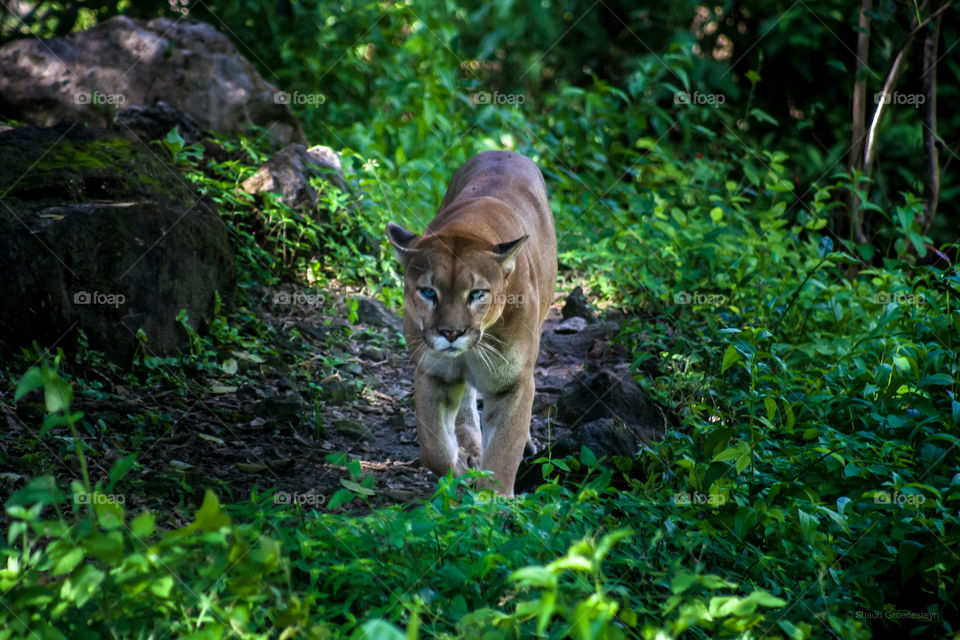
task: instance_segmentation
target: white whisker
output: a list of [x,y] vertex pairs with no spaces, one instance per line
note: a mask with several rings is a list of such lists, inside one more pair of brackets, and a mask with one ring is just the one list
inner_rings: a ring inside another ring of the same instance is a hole
[[490,361],[489,357],[485,352],[485,345],[481,342],[478,341],[475,352],[479,358],[487,368],[491,372],[493,372],[492,362]]
[[505,365],[509,365],[510,363],[508,359],[503,354],[503,353],[492,344],[483,343],[483,338],[488,337],[499,342],[503,346],[503,342],[494,336],[487,334],[482,334],[478,344],[501,359]]
[[492,334],[488,333],[481,333],[481,340],[485,337],[490,339],[490,340],[495,342],[502,346],[506,346],[503,340]]

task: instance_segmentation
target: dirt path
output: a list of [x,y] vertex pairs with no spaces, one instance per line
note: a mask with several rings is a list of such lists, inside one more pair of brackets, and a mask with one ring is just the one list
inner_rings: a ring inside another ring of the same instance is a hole
[[[178,504],[183,494],[199,500],[205,487],[213,488],[225,501],[245,500],[255,488],[261,493],[276,487],[275,501],[297,501],[321,509],[350,476],[345,466],[330,463],[327,456],[341,452],[359,461],[363,474],[375,478],[369,506],[411,502],[434,494],[437,478],[419,465],[412,395],[413,366],[397,339],[395,315],[382,309],[368,318],[384,327],[359,322],[352,327],[339,317],[324,316],[311,309],[291,312],[289,308],[264,310],[264,321],[281,328],[280,335],[301,337],[316,354],[290,368],[288,361],[240,364],[252,368],[237,387],[226,386],[222,378],[190,382],[185,395],[162,388],[126,389],[107,380],[111,395],[81,394],[75,404],[94,420],[102,417],[107,428],[88,440],[92,481],[103,478],[122,450],[138,452],[137,465],[121,486],[129,508],[169,509],[187,519],[191,505]],[[562,322],[559,302],[546,319],[536,374],[537,391],[531,428],[532,437],[541,453],[561,442],[575,425],[612,406],[616,414],[616,399],[602,396],[623,394],[617,389],[581,389],[580,404],[560,401],[584,372],[584,365],[632,383],[624,351],[610,342],[620,324],[611,321],[588,324],[579,318]],[[12,436],[3,453],[9,460],[26,453],[16,443],[29,442],[42,418],[38,403],[24,403],[6,417]],[[41,453],[57,460],[57,476],[78,476],[67,447],[52,443]],[[307,386],[330,370],[330,362],[338,363],[336,375],[319,380],[322,393],[308,392]],[[143,416],[155,421],[144,438]],[[345,508],[366,508],[363,502],[354,501]],[[566,448],[580,451],[576,442]]]

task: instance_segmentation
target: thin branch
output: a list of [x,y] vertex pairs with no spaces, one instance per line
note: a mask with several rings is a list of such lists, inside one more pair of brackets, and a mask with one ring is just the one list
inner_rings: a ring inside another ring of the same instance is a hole
[[[930,16],[918,24],[917,18],[914,17],[911,27],[898,54],[895,58],[882,89],[881,96],[892,96],[903,69],[903,65],[908,56],[916,35],[924,25],[928,24],[930,20],[939,15],[952,4],[953,0],[936,11]],[[876,137],[880,120],[887,103],[887,99],[879,99],[877,104],[867,136],[864,154],[864,175],[870,178],[877,153]],[[922,12],[926,7],[928,0],[924,1],[917,9]]]
[[877,152],[876,137],[880,120],[886,106],[890,101],[904,66],[903,64],[907,57],[915,38],[911,36],[895,58],[884,84],[871,123],[867,136],[864,154],[863,170],[865,176],[870,177]]
[[[951,0],[942,6],[921,22],[912,28],[912,30],[906,35],[909,37],[915,36],[919,31],[933,20],[935,19],[939,20],[941,14],[952,6],[954,0]],[[926,6],[926,0],[920,7],[920,11]]]
[[922,116],[924,124],[925,172],[925,200],[923,218],[920,222],[924,233],[931,227],[935,216],[940,195],[940,176],[938,156],[936,128],[937,124],[936,111],[936,68],[942,15],[938,15],[934,23],[925,36],[923,55],[923,89],[925,98]]
[[[862,67],[866,65],[869,55],[870,19],[869,14],[872,10],[872,0],[862,0],[862,4],[858,24],[856,67],[853,90],[852,132],[850,154],[850,167],[852,172],[863,170],[863,144],[865,128],[867,80]],[[852,229],[856,242],[863,243],[867,242],[862,223],[862,209],[856,194],[851,191],[850,198],[851,222]]]

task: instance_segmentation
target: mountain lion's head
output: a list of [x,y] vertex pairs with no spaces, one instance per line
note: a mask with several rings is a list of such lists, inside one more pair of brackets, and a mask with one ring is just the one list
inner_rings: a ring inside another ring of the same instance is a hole
[[499,320],[507,305],[523,304],[523,300],[512,300],[506,295],[507,281],[515,266],[517,254],[528,236],[508,242],[493,244],[477,237],[427,234],[421,237],[389,222],[387,233],[399,261],[405,269],[404,284],[405,313],[419,329],[423,344],[408,345],[419,361],[423,354],[430,352],[438,356],[457,357],[477,346],[487,329]]

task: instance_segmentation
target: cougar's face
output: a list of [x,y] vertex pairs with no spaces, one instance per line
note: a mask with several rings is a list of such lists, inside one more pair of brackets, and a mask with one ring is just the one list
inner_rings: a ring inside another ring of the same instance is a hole
[[429,352],[432,356],[456,358],[473,349],[479,353],[484,350],[483,333],[498,321],[509,301],[506,296],[507,280],[513,273],[518,253],[527,239],[526,235],[511,241],[492,244],[476,237],[451,234],[418,236],[390,222],[386,229],[397,258],[404,267],[405,313],[414,323],[419,332],[407,333],[408,347],[418,361]]
[[408,266],[405,281],[405,313],[411,313],[420,330],[424,345],[438,356],[457,357],[472,349],[482,337],[484,330],[496,322],[503,310],[502,296],[504,280],[499,263],[491,256],[485,256],[478,252],[422,251]]

